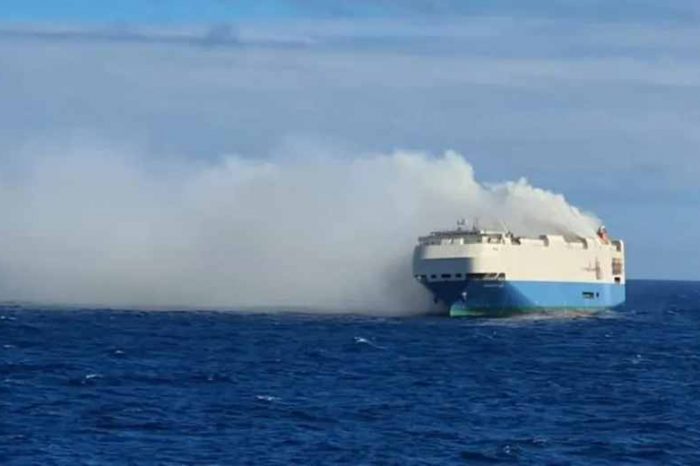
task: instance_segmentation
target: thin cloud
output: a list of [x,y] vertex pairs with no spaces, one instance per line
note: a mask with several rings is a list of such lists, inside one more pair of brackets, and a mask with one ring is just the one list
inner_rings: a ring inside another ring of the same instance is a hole
[[0,26],[0,40],[33,40],[53,42],[106,43],[122,43],[189,46],[206,47],[242,47],[246,46],[267,47],[302,47],[310,44],[304,37],[277,37],[273,36],[253,38],[242,37],[235,25],[227,23],[222,23],[204,27],[193,27],[174,30],[147,28],[139,28],[128,25],[92,27],[86,26],[58,27],[47,25],[15,26]]

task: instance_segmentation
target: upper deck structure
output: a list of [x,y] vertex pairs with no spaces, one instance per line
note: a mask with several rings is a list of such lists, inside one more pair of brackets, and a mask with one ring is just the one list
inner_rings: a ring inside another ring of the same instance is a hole
[[534,237],[517,236],[508,231],[486,230],[475,227],[466,230],[461,223],[455,230],[436,231],[419,239],[414,251],[413,270],[415,278],[432,292],[436,300],[448,304],[453,315],[482,315],[502,311],[506,312],[560,308],[604,308],[617,306],[625,300],[624,243],[620,240],[610,240],[603,226],[593,237],[547,234]]

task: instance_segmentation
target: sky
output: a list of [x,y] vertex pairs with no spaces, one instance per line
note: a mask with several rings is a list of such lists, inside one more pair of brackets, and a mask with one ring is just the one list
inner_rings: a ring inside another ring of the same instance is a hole
[[[526,8],[516,1],[474,2],[439,0],[329,1],[123,0],[106,9],[105,2],[10,0],[0,4],[0,184],[22,199],[52,197],[46,186],[59,191],[93,177],[92,192],[67,195],[51,212],[71,212],[77,199],[98,195],[114,163],[133,174],[125,183],[151,183],[153,191],[144,189],[144,198],[156,197],[155,190],[177,190],[174,180],[196,184],[182,173],[204,174],[235,163],[273,164],[274,170],[314,169],[310,160],[342,167],[377,155],[373,162],[414,152],[440,163],[447,151],[458,152],[483,188],[524,178],[534,187],[564,195],[568,202],[603,221],[613,235],[626,239],[630,278],[700,279],[700,252],[692,246],[700,236],[700,154],[700,69],[698,7],[691,1],[534,1]],[[45,237],[59,229],[46,211],[14,210],[15,235],[41,223]],[[27,283],[38,278],[18,257],[16,266],[0,268],[0,275],[13,278],[18,295],[31,297]],[[64,157],[66,166],[81,165],[58,188],[55,180],[39,185],[45,169]],[[109,215],[118,216],[141,201],[118,207],[118,189]],[[7,234],[5,247],[17,249]]]
[[620,0],[613,2],[602,0],[535,0],[524,2],[517,0],[277,0],[123,0],[109,4],[89,0],[4,0],[0,6],[0,13],[6,21],[65,21],[165,23],[187,23],[207,21],[223,21],[261,19],[322,18],[366,18],[415,17],[432,18],[450,16],[481,15],[557,17],[568,16],[617,20],[623,18],[663,20],[688,20],[697,19],[700,9],[693,1],[677,0],[668,0],[664,2],[649,0]]

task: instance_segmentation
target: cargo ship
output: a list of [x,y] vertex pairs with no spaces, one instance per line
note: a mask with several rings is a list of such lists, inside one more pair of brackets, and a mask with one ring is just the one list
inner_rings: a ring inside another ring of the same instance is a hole
[[476,226],[466,229],[462,220],[456,229],[432,232],[429,236],[420,237],[414,251],[413,272],[415,279],[431,292],[436,302],[444,303],[449,309],[450,316],[495,316],[526,312],[538,312],[554,310],[593,310],[614,308],[623,304],[625,299],[624,241],[609,238],[605,227],[600,227],[595,236],[587,237],[572,235],[545,234],[534,237],[518,236],[508,231],[480,229]]

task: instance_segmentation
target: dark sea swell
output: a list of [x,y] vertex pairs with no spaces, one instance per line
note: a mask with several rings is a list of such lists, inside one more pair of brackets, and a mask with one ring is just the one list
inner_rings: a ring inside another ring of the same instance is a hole
[[476,464],[586,465],[597,464],[700,464],[700,283],[630,282],[626,308],[597,314],[566,313],[487,320],[452,320],[445,318],[392,318],[290,314],[246,314],[227,312],[151,312],[100,310],[47,310],[18,307],[0,308],[0,464],[19,464]]

